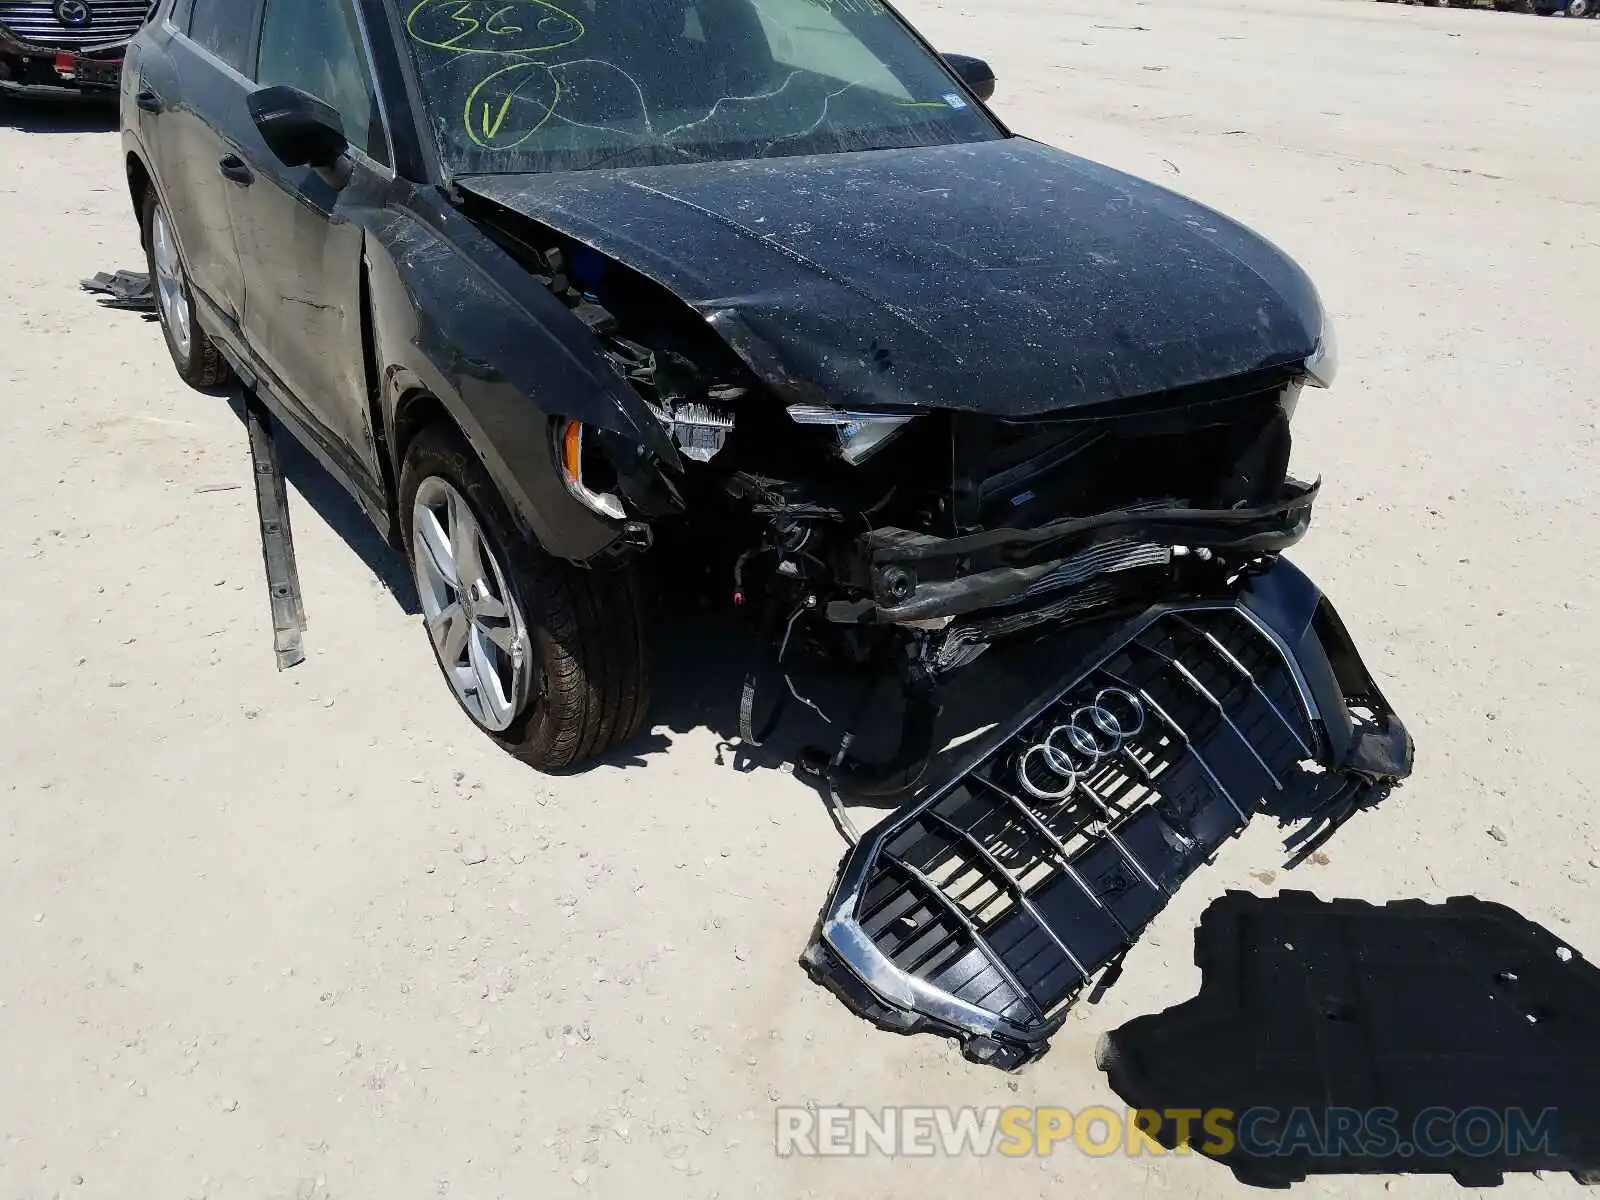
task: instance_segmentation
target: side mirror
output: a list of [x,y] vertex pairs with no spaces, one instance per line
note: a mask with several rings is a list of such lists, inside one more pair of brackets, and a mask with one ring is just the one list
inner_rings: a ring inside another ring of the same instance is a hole
[[248,97],[248,107],[252,118],[268,148],[286,166],[328,167],[349,149],[338,111],[304,92],[290,86],[272,86],[257,91]]
[[988,101],[994,94],[996,83],[995,73],[983,59],[954,53],[942,55],[946,64],[981,100]]

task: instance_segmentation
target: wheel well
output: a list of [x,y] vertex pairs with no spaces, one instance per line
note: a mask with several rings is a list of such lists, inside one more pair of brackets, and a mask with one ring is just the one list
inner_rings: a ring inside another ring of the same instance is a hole
[[397,470],[403,464],[410,445],[425,427],[437,423],[445,423],[466,437],[441,401],[426,392],[414,392],[402,398],[396,409],[392,434],[394,441],[393,452]]
[[129,152],[126,161],[126,171],[130,194],[136,217],[142,219],[144,204],[152,184],[150,175],[144,164],[137,154]]
[[470,445],[470,441],[443,403],[431,394],[420,390],[405,394],[397,403],[392,424],[387,436],[391,439],[392,458],[386,455],[384,465],[390,497],[391,519],[391,542],[403,551],[406,544],[406,517],[401,511],[401,485],[407,453],[424,430],[435,425],[441,425],[456,432]]

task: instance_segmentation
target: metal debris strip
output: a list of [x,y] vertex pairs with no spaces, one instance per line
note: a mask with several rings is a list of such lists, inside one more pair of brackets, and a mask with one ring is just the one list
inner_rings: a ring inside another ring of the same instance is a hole
[[262,547],[273,625],[278,670],[282,671],[305,661],[302,634],[307,625],[293,545],[285,482],[274,436],[272,418],[255,396],[247,393],[243,400],[252,459]]
[[[305,659],[302,635],[307,625],[293,545],[286,486],[274,436],[272,418],[255,395],[246,388],[242,398],[252,458],[261,540],[274,632],[275,650],[279,671],[298,665]],[[100,272],[80,282],[84,291],[100,296],[100,303],[107,308],[144,313],[153,320],[159,313],[152,278],[141,271]],[[230,490],[232,485],[212,484],[195,488],[197,493]]]

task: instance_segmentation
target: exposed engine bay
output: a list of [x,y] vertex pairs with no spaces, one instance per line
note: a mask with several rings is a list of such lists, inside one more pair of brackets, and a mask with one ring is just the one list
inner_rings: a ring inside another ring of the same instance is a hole
[[[806,647],[848,667],[895,663],[911,692],[926,691],[998,640],[1073,618],[1209,592],[1250,563],[1291,545],[1306,532],[1317,487],[1288,478],[1289,424],[1303,382],[1282,367],[1170,393],[1037,419],[1005,419],[969,412],[897,412],[830,404],[799,380],[782,392],[757,376],[691,311],[655,284],[582,245],[548,233],[535,245],[529,223],[500,210],[485,217],[487,231],[544,279],[601,340],[616,370],[637,390],[679,453],[676,471],[620,436],[566,421],[555,434],[567,486],[616,519],[644,518],[651,554],[694,562],[710,590],[739,605],[760,604],[785,655]],[[928,747],[913,740],[887,777],[926,757]]]
[[[1106,980],[1179,883],[1260,811],[1311,819],[1326,834],[1411,771],[1412,741],[1366,671],[1331,605],[1279,554],[1305,535],[1318,487],[1289,477],[1290,419],[1306,383],[1326,385],[1302,364],[1272,367],[1129,399],[1022,417],[930,408],[899,410],[828,395],[804,380],[757,374],[714,325],[653,281],[573,239],[486,204],[479,225],[548,285],[601,342],[613,368],[640,396],[677,461],[617,432],[558,418],[553,449],[569,492],[630,529],[622,549],[720,602],[759,611],[779,685],[766,697],[748,674],[740,708],[742,741],[759,746],[791,698],[808,704],[787,669],[802,654],[873,681],[896,675],[905,698],[898,752],[871,764],[852,758],[853,720],[838,745],[806,758],[852,847],[803,964],[858,1014],[889,1030],[954,1035],[973,1060],[1011,1069],[1039,1056],[1066,1008],[1097,978]],[[942,687],[992,646],[1051,635],[1057,680],[955,757],[935,753]],[[852,798],[900,806],[863,838],[843,810]]]

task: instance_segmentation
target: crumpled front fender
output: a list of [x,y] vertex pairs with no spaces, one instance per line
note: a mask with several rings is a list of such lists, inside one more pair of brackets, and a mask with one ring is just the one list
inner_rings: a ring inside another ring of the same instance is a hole
[[[420,391],[435,397],[466,435],[525,526],[549,554],[577,561],[592,558],[624,536],[626,524],[601,517],[573,498],[558,475],[552,452],[552,421],[569,416],[676,466],[677,451],[636,393],[613,370],[593,334],[557,298],[464,217],[428,191],[400,183],[407,193],[370,212],[367,250],[383,428],[393,434],[399,407]],[[390,438],[391,471],[398,478],[400,449]]]

